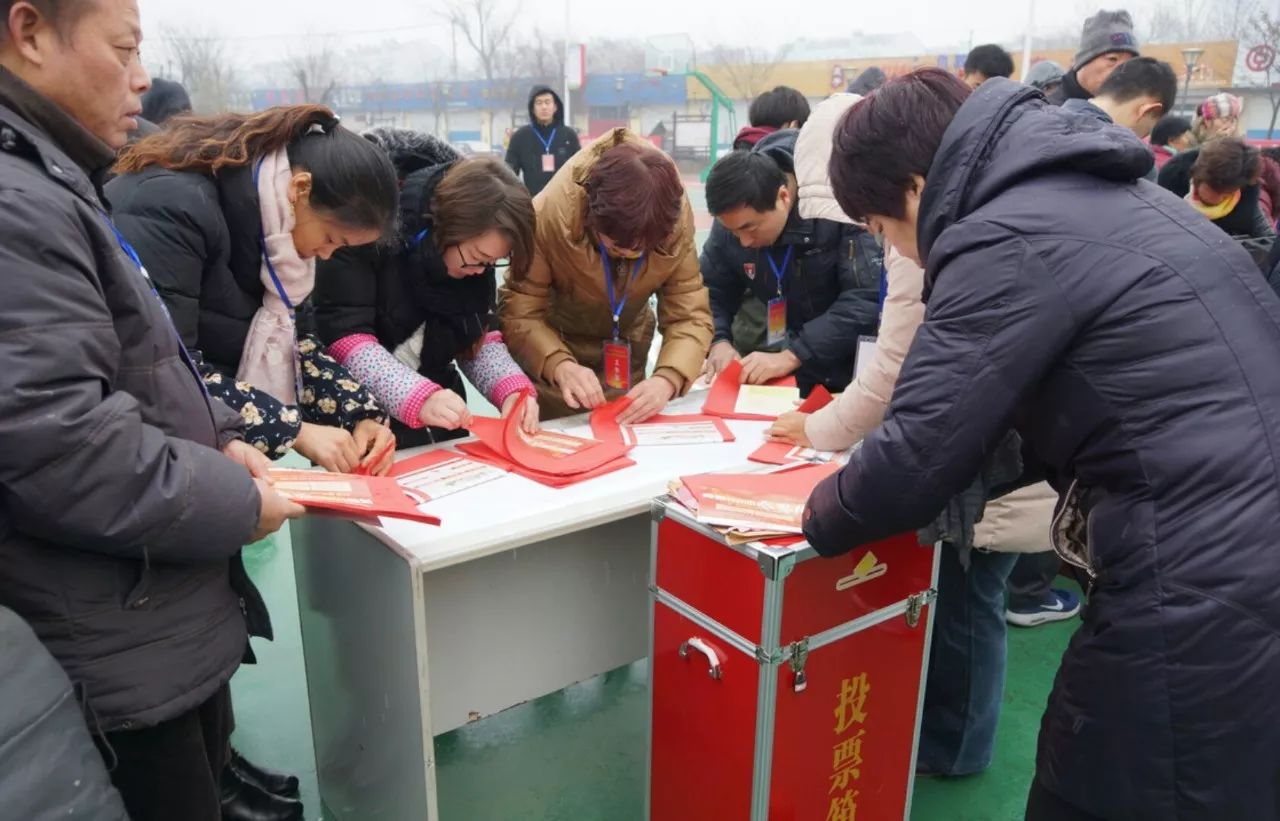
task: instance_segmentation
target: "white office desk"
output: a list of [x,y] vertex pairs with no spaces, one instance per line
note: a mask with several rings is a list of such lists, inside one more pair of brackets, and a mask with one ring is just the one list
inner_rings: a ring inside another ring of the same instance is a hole
[[[637,465],[569,488],[551,489],[513,474],[423,507],[442,519],[442,527],[385,519],[382,528],[367,528],[331,518],[308,517],[292,525],[299,605],[321,795],[338,819],[437,819],[433,736],[644,657],[647,652],[647,594],[651,499],[664,493],[669,479],[698,472],[760,468],[745,457],[761,444],[766,422],[729,421],[737,441],[714,445],[635,448],[630,455]],[[667,413],[697,413],[706,395],[700,392],[670,404]],[[549,428],[590,435],[583,416],[547,424]]]

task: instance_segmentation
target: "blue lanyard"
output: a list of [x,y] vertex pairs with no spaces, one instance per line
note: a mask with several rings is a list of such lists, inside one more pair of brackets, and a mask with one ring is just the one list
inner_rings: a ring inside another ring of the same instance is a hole
[[771,252],[765,250],[765,255],[775,275],[778,289],[778,295],[782,297],[782,289],[785,276],[791,264],[793,258],[795,247],[794,245],[788,245],[781,266],[776,262]]
[[888,278],[887,269],[882,261],[881,269],[881,273],[879,285],[879,302],[878,325],[882,320],[884,308],[887,297],[888,285]]
[[416,248],[428,237],[430,228],[424,228],[413,237],[409,244],[409,248]]
[[107,214],[103,213],[103,218],[115,237],[120,248],[135,266],[147,284],[153,295],[160,304],[174,331],[180,354],[185,364],[192,373],[201,389],[206,399],[210,399],[210,395],[198,368],[177,331],[176,327],[172,325],[172,319],[167,306],[158,292],[146,271],[140,257]]
[[600,243],[599,247],[603,265],[609,303],[613,320],[614,338],[620,338],[620,319],[628,297],[628,290],[635,275],[644,264],[645,257],[644,253],[633,264],[623,288],[620,299],[615,299],[614,278],[613,266],[604,244]]
[[544,139],[535,125],[533,128],[535,135],[543,145],[545,153],[550,154],[551,152],[551,147],[558,129],[559,128],[553,128],[548,137]]
[[[295,404],[301,404],[303,396],[303,385],[300,350],[297,341],[297,329],[296,308],[289,298],[269,256],[265,241],[265,234],[260,224],[260,252],[277,294],[288,310],[290,319],[293,326],[293,336],[295,396]],[[260,159],[255,167],[253,176],[255,191],[258,190],[260,173],[264,160]]]

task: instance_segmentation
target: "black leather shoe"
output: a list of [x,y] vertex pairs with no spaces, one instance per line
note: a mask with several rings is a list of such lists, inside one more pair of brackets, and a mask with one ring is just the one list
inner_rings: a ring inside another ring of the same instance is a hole
[[299,780],[295,776],[277,772],[260,767],[249,761],[233,748],[229,767],[241,780],[246,781],[273,795],[288,798],[297,798],[299,794]]
[[299,800],[272,795],[253,784],[238,778],[228,766],[221,779],[221,821],[304,821],[303,804]]

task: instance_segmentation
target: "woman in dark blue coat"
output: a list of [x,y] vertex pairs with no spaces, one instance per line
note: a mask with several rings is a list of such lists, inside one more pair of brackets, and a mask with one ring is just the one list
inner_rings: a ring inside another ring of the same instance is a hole
[[1054,542],[1060,553],[1090,576],[1091,596],[1056,681],[1043,722],[1028,818],[1166,820],[1280,819],[1280,392],[1280,304],[1246,253],[1186,203],[1143,179],[1154,160],[1132,133],[1046,106],[1038,90],[994,79],[972,94],[945,72],[924,69],[887,85],[852,109],[836,131],[832,181],[843,210],[925,265],[927,313],[901,372],[887,419],[841,472],[817,488],[806,511],[805,534],[824,556],[924,525],[971,480],[1010,427],[1021,435],[1027,464],[1046,474],[1064,496]]

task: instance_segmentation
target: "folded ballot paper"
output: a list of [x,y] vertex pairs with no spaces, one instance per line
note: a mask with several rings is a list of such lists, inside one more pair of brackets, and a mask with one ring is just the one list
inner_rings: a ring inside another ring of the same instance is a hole
[[267,475],[274,489],[283,496],[311,511],[362,521],[376,525],[379,517],[396,518],[436,525],[440,525],[440,518],[419,511],[419,506],[432,498],[423,492],[402,486],[395,477],[380,477],[324,472],[315,470],[271,469]]
[[[822,451],[795,445],[787,442],[770,441],[766,443],[748,456],[749,460],[761,463],[784,466],[795,466],[811,463],[844,463],[848,461],[849,451]],[[800,405],[792,410],[804,413],[814,413],[831,403],[835,397],[825,388],[819,384]]]
[[659,446],[713,444],[735,441],[735,437],[723,420],[714,416],[700,415],[654,415],[642,423],[619,425],[618,417],[633,401],[624,397],[594,409],[590,417],[593,436],[601,441],[616,442],[631,446]]
[[669,487],[670,495],[690,511],[696,520],[719,530],[735,541],[752,540],[802,533],[802,514],[809,496],[818,483],[837,472],[840,466],[836,464],[820,464],[799,467],[783,471],[763,474],[701,474],[683,477]]
[[480,442],[461,443],[455,448],[475,459],[552,487],[564,487],[635,465],[634,461],[625,456],[632,446],[619,442],[609,442],[574,436],[544,429],[535,434],[526,433],[519,424],[520,413],[518,406],[505,420],[475,416],[469,430]]
[[799,399],[799,391],[793,376],[774,380],[764,385],[741,385],[742,366],[740,361],[734,360],[720,372],[712,383],[703,407],[703,413],[724,418],[771,421],[784,413],[795,410]]

